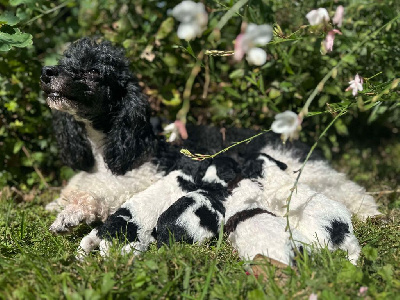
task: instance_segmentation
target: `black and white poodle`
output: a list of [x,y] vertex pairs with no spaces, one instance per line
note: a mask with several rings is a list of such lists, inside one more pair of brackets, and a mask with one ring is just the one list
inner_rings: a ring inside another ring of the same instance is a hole
[[[110,42],[97,42],[92,39],[84,38],[70,45],[57,65],[43,68],[41,78],[42,89],[47,95],[47,102],[53,112],[54,120],[54,129],[64,163],[74,169],[79,171],[61,192],[60,198],[47,205],[46,209],[60,211],[50,229],[55,232],[64,232],[82,222],[90,223],[97,220],[104,221],[134,195],[144,190],[183,165],[198,163],[190,160],[180,164],[181,157],[178,147],[168,144],[161,138],[155,135],[151,126],[149,103],[143,94],[136,78],[129,69],[129,64],[122,50],[112,46]],[[313,155],[307,164],[300,179],[301,183],[333,200],[343,203],[349,210],[363,218],[378,214],[377,206],[373,198],[365,193],[364,189],[334,170],[319,155]],[[278,134],[267,133],[247,144],[242,144],[225,153],[240,162],[244,153],[267,153],[289,166],[285,171],[288,177],[294,179],[310,148],[299,142],[282,144]],[[189,138],[183,142],[183,147],[196,152],[211,154],[231,144],[254,135],[254,131],[242,129],[231,129],[221,132],[218,128],[193,126],[187,125]]]

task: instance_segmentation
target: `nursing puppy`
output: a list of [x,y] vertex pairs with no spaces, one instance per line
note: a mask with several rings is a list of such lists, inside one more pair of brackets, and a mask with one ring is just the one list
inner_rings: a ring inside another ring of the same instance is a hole
[[305,244],[313,244],[317,247],[327,246],[329,250],[341,249],[347,251],[349,259],[354,265],[359,257],[360,247],[353,231],[350,213],[343,204],[331,200],[321,194],[314,191],[306,185],[298,183],[297,190],[293,193],[289,208],[289,222],[295,244],[288,243],[288,234],[285,230],[286,224],[286,208],[287,200],[294,183],[293,179],[285,173],[286,165],[265,154],[255,154],[246,164],[243,168],[243,172],[252,180],[247,179],[240,182],[238,187],[232,191],[232,195],[226,202],[226,213],[227,223],[237,224],[234,230],[230,230],[229,240],[243,258],[253,258],[256,254],[260,253],[290,265],[293,255],[293,247],[299,248]]
[[234,181],[240,173],[239,165],[233,159],[226,157],[217,157],[214,161],[208,168],[202,180],[198,190],[189,193],[179,199],[164,212],[160,216],[157,223],[157,244],[159,248],[164,244],[168,245],[171,238],[175,241],[180,242],[180,241],[192,244],[195,243],[200,243],[207,239],[217,236],[221,226],[225,214],[224,201],[229,196],[228,184]]

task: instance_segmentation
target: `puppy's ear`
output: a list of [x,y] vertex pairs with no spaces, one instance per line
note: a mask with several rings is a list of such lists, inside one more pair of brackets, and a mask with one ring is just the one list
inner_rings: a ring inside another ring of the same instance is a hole
[[94,159],[90,143],[86,135],[84,125],[76,121],[73,116],[67,113],[55,110],[52,111],[53,119],[53,125],[54,131],[60,150],[60,155],[63,163],[75,170],[90,171],[94,164]]
[[201,185],[202,184],[202,180],[206,173],[209,166],[212,164],[213,160],[214,159],[207,159],[200,162],[199,161],[199,166],[195,173],[196,174],[193,174],[194,181],[197,185]]
[[107,135],[104,152],[104,158],[107,165],[114,175],[123,175],[128,171],[139,166],[148,159],[150,154],[154,152],[154,135],[149,118],[150,118],[150,107],[146,98],[142,93],[136,81],[127,82],[126,94],[122,96],[122,100],[116,108],[112,122],[112,126]]

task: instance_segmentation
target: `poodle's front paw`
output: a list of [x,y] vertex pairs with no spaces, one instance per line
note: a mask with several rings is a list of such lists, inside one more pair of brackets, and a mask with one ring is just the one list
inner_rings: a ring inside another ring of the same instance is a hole
[[45,210],[52,212],[61,212],[63,208],[67,205],[67,201],[61,197],[49,203],[45,206]]
[[76,190],[78,191],[72,191],[67,194],[68,201],[68,205],[58,215],[55,221],[50,227],[50,231],[57,233],[63,233],[69,231],[69,229],[76,226],[85,221],[88,224],[92,223],[97,220],[104,219],[107,215],[108,210],[104,206],[104,202],[100,199],[96,198],[87,192]]
[[77,226],[83,219],[83,214],[80,212],[74,212],[68,209],[64,209],[61,213],[59,213],[56,219],[53,223],[49,228],[49,230],[55,233],[64,233],[68,232],[71,228]]

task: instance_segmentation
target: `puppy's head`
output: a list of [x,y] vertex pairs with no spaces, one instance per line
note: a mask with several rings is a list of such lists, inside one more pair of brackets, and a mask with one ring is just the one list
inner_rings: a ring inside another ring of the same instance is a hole
[[223,156],[217,156],[216,158],[203,161],[201,167],[196,175],[196,182],[201,182],[203,185],[209,183],[218,183],[225,187],[227,187],[229,183],[235,180],[240,173],[240,168],[238,163],[233,159],[229,157]]
[[98,43],[89,38],[83,38],[72,44],[65,52],[58,65],[43,67],[40,80],[43,91],[47,94],[47,103],[51,108],[69,113],[75,116],[80,121],[89,121],[101,127],[108,123],[109,116],[118,109],[124,96],[128,93],[127,87],[130,82],[137,84],[135,77],[130,73],[127,61],[122,50],[112,46],[110,42],[102,42]]
[[255,179],[263,177],[266,167],[271,164],[278,167],[283,171],[287,169],[287,165],[284,163],[275,159],[267,154],[263,153],[251,153],[246,156],[244,163],[242,167],[242,174],[244,178]]

